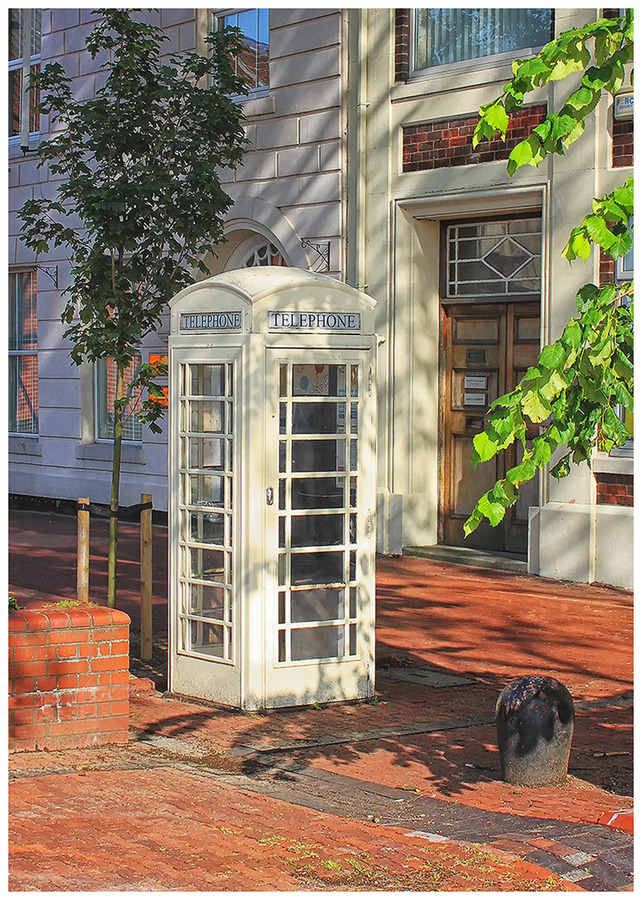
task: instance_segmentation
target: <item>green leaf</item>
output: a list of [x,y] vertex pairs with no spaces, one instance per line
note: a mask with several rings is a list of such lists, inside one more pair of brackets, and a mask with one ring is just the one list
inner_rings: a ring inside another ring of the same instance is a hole
[[524,165],[538,166],[543,159],[545,154],[537,135],[533,134],[527,139],[522,141],[514,147],[510,154],[507,168],[510,176],[519,168]]
[[561,341],[556,341],[551,345],[545,346],[542,350],[539,357],[539,364],[544,367],[549,369],[560,368],[564,365],[567,355],[564,345]]
[[612,195],[615,201],[625,212],[629,216],[633,215],[634,203],[633,178],[629,178],[625,184],[615,189]]
[[574,229],[567,244],[562,252],[562,256],[570,261],[578,257],[585,261],[591,256],[591,244],[581,229]]
[[593,242],[598,244],[607,250],[613,243],[615,238],[603,217],[592,214],[584,218],[584,226],[588,235]]
[[622,446],[630,437],[630,433],[627,427],[611,408],[607,408],[604,416],[602,428],[605,435],[613,441],[616,446]]
[[547,441],[543,439],[536,439],[533,443],[533,461],[537,467],[541,467],[547,464],[551,458],[551,447]]
[[470,516],[465,522],[463,526],[464,534],[466,537],[477,529],[483,520],[483,516],[476,507],[472,514]]
[[565,58],[558,59],[552,69],[547,81],[556,81],[561,80],[574,73],[584,69],[589,59],[588,51],[581,47],[574,47],[569,52],[575,51],[576,55]]
[[502,502],[492,499],[490,492],[483,495],[478,502],[477,507],[482,514],[489,520],[490,524],[494,527],[500,523],[505,515],[506,507]]
[[560,459],[556,465],[550,470],[552,475],[557,479],[560,479],[569,475],[570,473],[570,452]]
[[532,390],[527,392],[522,401],[522,409],[524,413],[532,422],[537,423],[545,421],[551,413],[551,408],[550,403],[543,398],[538,391]]
[[509,117],[500,99],[486,108],[484,117],[490,127],[504,135],[509,124]]
[[633,397],[627,386],[622,381],[616,381],[612,387],[618,403],[625,407],[628,410],[633,411],[633,406],[634,402]]
[[480,432],[473,439],[474,448],[481,462],[487,461],[493,457],[498,451],[498,443],[490,438],[487,431]]
[[579,349],[582,339],[582,329],[579,323],[575,318],[569,322],[565,328],[560,341],[568,348]]
[[594,106],[599,98],[599,92],[592,89],[583,84],[579,89],[573,92],[567,99],[565,105],[575,110],[585,112],[583,111]]
[[568,382],[561,372],[553,370],[550,375],[548,381],[541,385],[540,392],[543,398],[550,403],[555,398],[568,387]]
[[521,484],[533,478],[536,473],[536,466],[532,458],[525,456],[520,464],[510,469],[506,474],[506,478],[517,487]]

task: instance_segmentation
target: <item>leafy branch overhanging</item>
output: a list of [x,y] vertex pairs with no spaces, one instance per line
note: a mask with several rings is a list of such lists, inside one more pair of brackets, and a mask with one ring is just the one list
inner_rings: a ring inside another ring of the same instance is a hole
[[[589,460],[595,448],[607,452],[624,444],[632,434],[619,411],[633,412],[633,282],[614,282],[601,285],[585,284],[576,295],[578,315],[569,322],[558,339],[543,348],[535,366],[530,367],[515,389],[492,402],[485,430],[474,437],[473,466],[489,460],[514,443],[521,443],[521,460],[500,479],[477,502],[463,529],[467,536],[486,518],[495,527],[518,498],[520,486],[553,461],[551,474],[558,479],[570,474],[570,464]],[[614,96],[626,82],[627,66],[633,59],[633,10],[626,10],[623,18],[603,19],[568,31],[551,41],[534,58],[513,62],[513,79],[505,87],[503,96],[481,107],[473,145],[498,134],[505,140],[510,114],[522,108],[525,93],[583,71],[580,85],[570,93],[558,112],[552,113],[510,152],[507,169],[511,176],[523,165],[537,166],[550,154],[563,154],[584,132],[586,118],[595,108],[604,92]],[[632,250],[633,181],[631,177],[619,188],[592,202],[592,211],[573,229],[562,255],[568,260],[588,260],[595,245],[615,261]],[[528,422],[540,427],[535,439],[527,440]]]

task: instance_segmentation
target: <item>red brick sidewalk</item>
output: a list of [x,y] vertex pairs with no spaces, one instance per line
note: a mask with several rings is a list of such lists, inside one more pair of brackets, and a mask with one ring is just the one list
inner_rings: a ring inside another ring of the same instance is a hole
[[[491,814],[515,814],[558,822],[595,824],[603,813],[632,807],[632,594],[603,587],[565,584],[414,559],[381,559],[377,571],[377,703],[278,712],[265,716],[240,715],[151,693],[132,697],[130,754],[141,738],[168,739],[203,748],[210,765],[233,772],[244,757],[279,759],[284,768],[304,763],[321,773],[402,791]],[[494,705],[500,689],[511,679],[525,673],[550,674],[567,685],[577,704],[576,728],[567,782],[556,788],[517,788],[501,782],[493,721]],[[10,513],[10,580],[19,599],[25,602],[75,595],[75,522],[71,517]],[[16,878],[26,878],[28,853],[36,858],[43,821],[27,817],[28,785],[48,786],[52,802],[60,790],[82,810],[88,776],[47,776],[17,780],[11,790],[18,810],[24,803],[26,854],[11,866]],[[121,527],[119,605],[138,623],[137,529],[132,524]],[[162,645],[166,610],[166,531],[155,527],[155,570],[154,593],[156,641]],[[445,687],[410,684],[389,677],[406,666],[467,678],[467,684]],[[105,561],[106,523],[92,523],[92,598],[99,601]],[[328,826],[297,806],[288,814],[305,832],[277,834],[278,839],[321,841]],[[56,761],[39,754],[22,754],[11,766],[49,771]],[[172,769],[176,784],[172,809],[191,796],[194,784]],[[344,861],[320,854],[323,880],[338,872],[348,885]],[[278,872],[296,880],[306,875],[293,863]],[[101,827],[115,829],[116,811],[111,806]],[[155,773],[148,772],[144,796],[154,796]],[[135,778],[128,772],[110,773],[117,794],[119,779]],[[223,816],[210,830],[236,827]],[[519,852],[534,859],[534,842]],[[26,839],[36,823],[35,844]],[[157,838],[165,846],[161,824]],[[337,835],[337,846],[350,846]]]
[[412,890],[573,890],[575,886],[516,856],[489,848],[448,842],[433,844],[394,829],[328,815],[213,781],[211,777],[184,772],[168,766],[144,771],[93,771],[19,779],[11,785],[10,891],[181,891]]

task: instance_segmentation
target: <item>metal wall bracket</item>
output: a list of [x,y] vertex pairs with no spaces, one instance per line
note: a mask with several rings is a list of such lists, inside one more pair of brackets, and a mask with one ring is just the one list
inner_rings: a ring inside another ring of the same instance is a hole
[[305,239],[301,241],[301,248],[309,248],[317,254],[318,259],[310,266],[310,270],[314,272],[330,272],[330,241],[320,242],[316,242]]
[[36,265],[36,269],[43,272],[45,274],[51,279],[53,283],[55,288],[58,289],[58,265],[52,266],[54,267],[48,266]]

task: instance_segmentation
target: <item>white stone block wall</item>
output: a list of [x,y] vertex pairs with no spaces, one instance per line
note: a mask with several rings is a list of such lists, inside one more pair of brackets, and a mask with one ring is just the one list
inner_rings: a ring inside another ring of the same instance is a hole
[[[240,238],[254,231],[266,237],[277,237],[291,264],[312,268],[319,261],[313,252],[301,248],[302,239],[331,243],[331,273],[341,278],[344,265],[342,196],[344,189],[343,29],[344,13],[340,10],[273,9],[270,14],[270,96],[244,104],[250,149],[235,175],[225,175],[226,188],[236,203],[229,215],[229,243],[217,249],[212,271],[220,271]],[[70,279],[69,264],[60,250],[53,250],[37,261],[58,276],[58,286],[42,271],[38,271],[39,431],[38,437],[12,437],[9,442],[9,492],[67,500],[88,495],[93,502],[108,503],[111,468],[111,445],[94,442],[92,372],[72,365],[61,319],[64,302],[62,294]],[[42,65],[58,59],[73,80],[73,91],[78,98],[91,98],[102,82],[101,58],[92,61],[84,44],[96,18],[89,9],[54,8],[42,10]],[[121,486],[121,506],[138,503],[141,491],[153,492],[155,508],[167,509],[166,434],[154,435],[144,428],[142,445],[124,445]],[[15,140],[9,150],[9,266],[14,268],[31,266],[36,260],[18,239],[17,211],[29,197],[53,193],[55,183],[45,169],[38,170],[33,156],[24,157]],[[162,8],[159,21],[169,38],[163,49],[167,52],[192,50],[201,45],[209,15],[207,10]],[[148,337],[142,355],[167,350],[167,321],[157,334]],[[49,122],[43,116],[40,137],[49,137]]]

